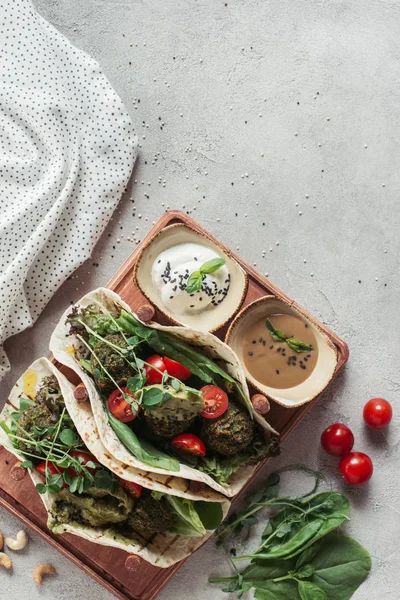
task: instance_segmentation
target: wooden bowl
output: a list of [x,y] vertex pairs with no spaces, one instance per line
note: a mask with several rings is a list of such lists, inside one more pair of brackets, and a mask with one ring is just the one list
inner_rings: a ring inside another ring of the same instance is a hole
[[[300,312],[289,304],[272,296],[263,296],[245,307],[238,313],[232,322],[226,334],[225,341],[237,354],[244,367],[248,381],[260,392],[276,402],[288,408],[294,408],[309,402],[322,393],[329,383],[333,376],[337,365],[337,351],[335,347],[321,329],[310,321]],[[276,389],[263,384],[254,378],[247,369],[243,359],[243,341],[250,325],[261,318],[266,318],[270,315],[279,313],[292,315],[300,318],[313,330],[318,346],[318,358],[315,368],[307,379],[298,385],[290,388]]]

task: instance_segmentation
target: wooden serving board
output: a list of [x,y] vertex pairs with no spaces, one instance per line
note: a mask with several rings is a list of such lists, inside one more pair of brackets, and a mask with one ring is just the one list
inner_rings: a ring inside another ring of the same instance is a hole
[[[18,482],[13,480],[10,475],[11,467],[17,462],[14,456],[4,449],[0,447],[0,504],[21,520],[25,525],[33,530],[118,598],[122,600],[153,600],[181,566],[184,561],[166,569],[157,568],[142,560],[137,571],[129,571],[125,566],[127,552],[98,545],[69,534],[58,536],[51,533],[46,526],[47,515],[39,496],[28,476]],[[177,211],[168,211],[163,215],[116,273],[107,286],[118,294],[135,310],[148,302],[133,282],[132,275],[133,267],[144,244],[155,234],[168,225],[176,223],[183,223],[221,245],[219,241],[185,213]],[[348,359],[348,348],[345,342],[282,291],[272,284],[268,278],[262,276],[242,259],[228,248],[224,247],[225,251],[235,259],[247,272],[249,279],[249,287],[243,306],[264,295],[271,294],[290,303],[324,331],[335,345],[338,353],[338,362],[334,377],[346,363]],[[267,419],[275,429],[280,432],[283,440],[311,408],[316,400],[295,409],[289,409],[272,402]],[[155,320],[163,324],[170,324],[167,319],[156,311]],[[73,382],[78,383],[76,376],[62,366],[61,369]],[[217,331],[216,335],[223,340],[227,328]],[[254,474],[253,479],[264,464],[261,463]],[[243,494],[245,487],[239,495]]]

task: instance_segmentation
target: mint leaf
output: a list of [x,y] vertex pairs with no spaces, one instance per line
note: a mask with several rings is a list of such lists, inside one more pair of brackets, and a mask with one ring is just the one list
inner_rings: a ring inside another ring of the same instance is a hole
[[41,483],[35,485],[36,489],[40,495],[46,493],[47,489],[47,486]]
[[221,268],[226,262],[227,261],[223,258],[218,257],[209,260],[204,263],[200,268],[200,273],[204,275],[205,274],[211,274],[215,272]]
[[182,385],[181,383],[178,379],[174,378],[171,381],[171,385],[174,389],[175,391],[179,391],[181,389]]
[[78,439],[75,433],[72,429],[65,429],[61,432],[60,437],[60,439],[62,443],[70,447],[77,445]]
[[185,291],[189,294],[195,293],[195,292],[199,291],[202,287],[203,277],[202,273],[199,272],[201,271],[195,271],[193,272],[192,272],[187,280],[186,285],[186,289]]
[[145,378],[140,375],[135,375],[137,376],[130,377],[127,381],[127,387],[131,392],[135,392],[142,388],[145,383]]
[[143,390],[142,403],[145,407],[149,407],[157,405],[162,402],[164,397],[164,393],[161,389],[157,388],[152,388]]

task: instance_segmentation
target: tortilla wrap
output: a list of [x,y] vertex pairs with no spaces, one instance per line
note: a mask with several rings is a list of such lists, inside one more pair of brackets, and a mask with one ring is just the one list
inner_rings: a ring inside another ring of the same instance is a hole
[[[5,406],[0,415],[0,419],[10,426],[11,422],[9,413],[19,409],[21,397],[28,397],[33,400],[43,378],[52,375],[56,376],[67,409],[79,434],[90,452],[94,455],[98,462],[126,480],[133,481],[153,490],[163,491],[169,495],[173,489],[174,495],[189,498],[190,494],[178,488],[183,481],[175,488],[171,488],[171,481],[167,484],[154,475],[123,465],[110,456],[100,440],[89,405],[78,405],[73,394],[74,387],[58,369],[47,358],[40,358],[34,362],[20,378],[12,389]],[[212,535],[213,531],[207,531],[207,535],[200,537],[187,537],[170,533],[158,533],[148,541],[143,540],[136,543],[127,543],[105,535],[104,529],[87,526],[81,526],[65,523],[63,530],[98,544],[115,547],[140,557],[157,567],[166,568],[183,559],[195,551]],[[199,494],[194,495],[193,500],[221,502],[224,518],[229,510],[230,501],[210,491],[206,498]],[[14,447],[4,430],[0,426],[0,444],[22,461],[26,458]],[[49,514],[56,499],[56,495],[45,493],[40,496]],[[36,375],[31,395],[24,392],[24,385],[28,372],[31,377],[32,371]],[[43,476],[35,469],[30,469],[29,473],[34,484],[43,483]]]
[[[145,464],[130,453],[121,442],[110,425],[104,405],[91,377],[80,365],[75,353],[81,346],[80,340],[74,335],[69,333],[70,326],[66,321],[73,307],[69,307],[63,314],[50,339],[50,349],[56,359],[61,363],[71,368],[81,379],[88,391],[93,413],[102,442],[107,449],[117,460],[130,466],[161,474],[169,471]],[[211,333],[198,331],[189,327],[169,326],[163,326],[155,322],[143,323],[126,303],[114,292],[106,288],[99,288],[84,296],[75,306],[83,308],[96,303],[102,304],[104,300],[134,314],[135,318],[145,326],[172,334],[193,345],[201,347],[202,352],[210,358],[218,361],[228,374],[239,382],[245,394],[247,406],[255,419],[265,432],[279,436],[266,420],[254,411],[250,399],[244,370],[235,352],[226,344]],[[179,472],[169,474],[192,480],[202,482],[217,491],[229,497],[235,496],[251,477],[258,465],[243,465],[232,475],[227,485],[222,485],[218,483],[209,475],[194,468],[181,463]]]

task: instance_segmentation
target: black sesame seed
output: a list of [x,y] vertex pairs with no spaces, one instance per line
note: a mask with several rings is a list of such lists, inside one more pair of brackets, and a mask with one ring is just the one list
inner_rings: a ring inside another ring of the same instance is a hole
[[252,340],[252,344],[256,344],[256,340]]
[[305,328],[308,328],[308,324],[306,322],[305,324]]
[[249,356],[253,356],[253,352],[249,351],[248,354]]
[[274,346],[272,345],[271,344],[270,349],[273,349]]
[[276,370],[276,374],[279,375],[280,373],[280,371],[278,370]]

